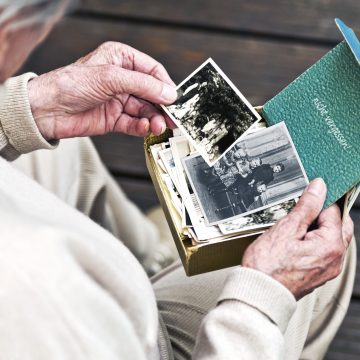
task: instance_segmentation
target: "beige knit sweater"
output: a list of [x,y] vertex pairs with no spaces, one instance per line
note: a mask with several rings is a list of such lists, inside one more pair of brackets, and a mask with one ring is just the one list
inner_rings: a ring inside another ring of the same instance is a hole
[[[4,160],[0,159],[0,354],[0,358],[46,360],[59,359],[156,359],[160,357],[158,346],[158,312],[152,287],[142,268],[127,248],[114,238],[111,234],[16,170]],[[296,306],[296,301],[290,292],[279,283],[262,273],[238,266],[228,277],[216,308],[206,316],[198,333],[194,359],[282,359],[284,347],[284,333]],[[56,144],[50,144],[42,138],[32,117],[27,95],[27,81],[36,75],[28,74],[9,80],[0,90],[0,155],[11,160],[24,153],[42,148],[51,149]]]

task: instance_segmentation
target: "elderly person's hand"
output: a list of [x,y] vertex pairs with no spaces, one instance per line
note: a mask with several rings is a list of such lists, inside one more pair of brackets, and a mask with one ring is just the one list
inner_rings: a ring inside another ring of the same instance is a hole
[[40,131],[46,140],[52,140],[81,136],[99,135],[109,132],[121,132],[138,136],[144,136],[151,132],[157,135],[161,134],[166,128],[166,123],[172,127],[171,120],[160,111],[154,104],[170,104],[176,100],[177,95],[174,84],[163,66],[152,58],[128,46],[113,42],[103,44],[93,52],[75,63],[35,78],[29,82],[29,98],[34,118]]
[[[353,236],[354,227],[349,215],[342,222],[340,210],[336,204],[324,210],[322,208],[326,195],[326,186],[322,179],[316,179],[309,185],[293,211],[255,241],[245,252],[243,260],[243,266],[252,268],[266,273],[287,287],[294,295],[298,299],[309,293],[316,288],[340,274],[346,250]],[[316,229],[309,228],[316,221]]]

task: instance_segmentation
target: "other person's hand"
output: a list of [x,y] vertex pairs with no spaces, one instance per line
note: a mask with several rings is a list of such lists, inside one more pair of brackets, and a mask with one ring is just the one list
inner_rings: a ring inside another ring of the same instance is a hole
[[[281,220],[249,246],[244,255],[242,265],[261,271],[271,276],[289,289],[298,300],[326,282],[334,278],[340,274],[346,250],[353,236],[354,226],[351,219],[348,215],[342,223],[340,210],[337,205],[333,205],[323,211],[322,209],[326,195],[326,186],[322,179],[312,181],[291,213]],[[315,220],[317,227],[313,230],[309,229]]]
[[93,52],[70,65],[37,77],[29,82],[29,99],[33,115],[40,131],[46,140],[55,140],[64,138],[105,134],[109,132],[120,132],[138,136],[144,136],[151,132],[157,136],[166,130],[166,123],[172,127],[172,121],[160,111],[154,104],[170,104],[176,100],[177,95],[174,84],[162,65],[149,56],[123,44],[112,42],[103,44]]

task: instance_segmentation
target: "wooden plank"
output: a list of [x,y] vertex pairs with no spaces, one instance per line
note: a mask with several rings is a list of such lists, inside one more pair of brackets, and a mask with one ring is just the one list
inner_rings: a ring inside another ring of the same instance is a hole
[[351,212],[351,216],[354,222],[355,228],[355,236],[357,243],[357,253],[358,255],[357,268],[355,281],[353,293],[356,296],[360,298],[360,260],[359,262],[360,254],[360,209],[353,208]]
[[182,80],[202,62],[209,57],[213,57],[249,100],[257,105],[272,97],[324,54],[331,47],[321,47],[300,45],[284,42],[262,41],[236,36],[174,29],[155,26],[117,22],[95,21],[83,19],[70,18],[62,22],[55,30],[43,46],[36,52],[27,65],[25,69],[41,73],[67,64],[86,54],[103,42],[110,40],[125,42],[153,56],[164,64],[176,82]]
[[353,208],[351,211],[351,217],[354,223],[355,227],[355,237],[358,239],[359,243],[359,251],[360,249],[360,209],[356,208]]
[[345,20],[360,33],[360,24],[358,20],[360,13],[360,2],[352,0],[323,0],[319,1],[257,0],[247,1],[229,0],[225,1],[217,0],[184,0],[180,3],[175,0],[161,0],[154,2],[143,0],[122,1],[114,0],[83,0],[81,9],[85,11],[116,16],[188,25],[226,29],[232,31],[249,32],[316,39],[338,41],[341,37],[334,23],[334,18],[339,17]]
[[142,138],[133,137],[117,133],[116,133],[93,137],[93,141],[103,161],[112,172],[145,178],[150,178],[146,167],[143,146],[144,139]]
[[356,208],[360,208],[360,197],[359,195],[355,202],[354,207]]
[[158,199],[155,190],[151,181],[142,180],[125,177],[115,177],[116,181],[120,185],[127,195],[141,210],[146,211],[158,205],[159,205]]
[[328,353],[325,358],[327,360],[351,360],[359,358],[360,348],[360,302],[356,300],[352,300],[347,314],[341,327],[329,349]]
[[330,349],[328,354],[326,355],[325,360],[357,360],[359,359],[359,355],[357,353],[351,354],[335,351],[334,351],[331,349]]

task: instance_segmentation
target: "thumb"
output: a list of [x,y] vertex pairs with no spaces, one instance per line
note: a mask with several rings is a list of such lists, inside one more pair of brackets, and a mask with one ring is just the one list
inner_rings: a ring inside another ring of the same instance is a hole
[[106,65],[106,74],[100,78],[100,81],[104,81],[104,85],[111,91],[113,95],[120,94],[128,94],[156,104],[162,104],[167,105],[173,103],[177,98],[177,93],[176,88],[150,75],[135,71],[128,70],[111,65]]
[[319,178],[312,181],[305,190],[299,201],[295,207],[292,211],[289,216],[297,220],[293,223],[297,223],[298,231],[301,239],[304,237],[310,225],[317,219],[320,214],[322,210],[326,195],[327,190],[325,182],[320,178]]

